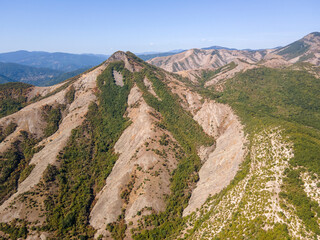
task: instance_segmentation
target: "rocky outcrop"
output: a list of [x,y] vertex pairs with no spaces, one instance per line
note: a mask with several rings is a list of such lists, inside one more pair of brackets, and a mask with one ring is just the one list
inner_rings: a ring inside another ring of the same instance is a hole
[[149,92],[159,100],[160,100],[160,99],[155,92],[152,85],[151,81],[146,77],[145,76],[144,81],[143,79],[144,84]]
[[240,59],[246,62],[251,63],[255,63],[263,59],[264,51],[251,51],[229,50],[223,49],[217,50],[213,49],[209,50],[197,49],[192,49],[187,51],[170,56],[164,57],[159,57],[149,60],[148,62],[156,66],[164,69],[171,72],[176,72],[195,69],[209,69],[221,67],[234,61],[237,59]]
[[206,133],[216,138],[216,147],[200,148],[199,155],[204,163],[199,172],[199,180],[196,187],[193,191],[187,207],[182,214],[185,216],[191,213],[202,206],[208,197],[217,193],[227,186],[234,177],[238,170],[241,163],[244,159],[245,155],[245,148],[244,146],[245,140],[242,126],[238,119],[229,106],[211,101],[205,101],[201,108],[194,117],[194,118],[202,127]]
[[[279,195],[285,174],[285,170],[289,165],[290,159],[294,157],[293,148],[293,144],[284,135],[282,129],[277,128],[266,129],[254,135],[250,152],[251,159],[246,176],[233,185],[217,202],[217,198],[213,198],[204,204],[201,209],[204,214],[210,213],[209,218],[205,219],[195,233],[187,239],[212,239],[220,237],[219,232],[226,231],[237,239],[241,238],[243,229],[248,229],[250,225],[256,223],[257,219],[261,219],[261,225],[266,229],[273,229],[275,223],[287,223],[287,228],[286,230],[293,239],[312,239],[314,235],[310,230],[305,227],[303,222],[299,218],[294,207],[279,197]],[[201,216],[198,211],[189,226],[191,226]],[[230,230],[230,224],[238,227]]]
[[[0,221],[4,222],[8,222],[16,218],[21,218],[20,214],[23,208],[16,208],[14,201],[18,196],[34,188],[39,182],[46,167],[50,164],[54,164],[58,153],[62,150],[70,136],[73,129],[80,125],[83,121],[89,105],[92,101],[96,101],[96,97],[93,90],[96,88],[96,77],[105,69],[106,65],[102,65],[94,70],[81,76],[73,85],[73,86],[76,91],[74,100],[68,107],[66,116],[63,118],[58,130],[51,136],[42,140],[38,145],[44,148],[34,155],[29,164],[34,164],[35,166],[30,174],[22,183],[18,185],[18,191],[0,206]],[[65,96],[68,88],[51,96],[29,105],[21,110],[0,120],[0,124],[10,121],[15,122],[18,126],[14,133],[8,136],[0,145],[1,153],[7,146],[8,148],[18,135],[21,130],[27,131],[33,134],[41,135],[43,126],[41,115],[41,110],[43,106],[48,105],[61,104],[65,103]]]
[[[115,151],[120,154],[118,159],[106,181],[106,185],[97,196],[97,201],[90,215],[90,223],[94,228],[98,230],[96,236],[102,235],[107,236],[106,228],[107,224],[117,221],[118,216],[122,214],[122,209],[125,209],[125,219],[126,223],[133,221],[132,227],[137,226],[137,220],[143,215],[161,211],[165,209],[165,195],[170,193],[170,174],[175,168],[177,164],[174,153],[171,148],[173,144],[177,144],[169,132],[158,127],[156,124],[159,120],[160,116],[156,111],[146,104],[139,89],[135,86],[131,90],[128,100],[128,117],[131,119],[132,123],[123,133],[115,145]],[[167,144],[161,145],[160,138],[165,136]],[[140,211],[142,213],[140,217],[136,214]]]
[[134,72],[139,72],[142,68],[142,66],[138,63],[129,57],[128,56],[127,54],[122,51],[117,51],[111,56],[110,56],[106,62],[107,63],[118,61],[123,61],[125,65],[125,66],[129,71]]
[[233,62],[237,65],[233,68],[229,69],[228,66],[225,67],[217,74],[211,79],[209,80],[205,83],[205,87],[206,87],[219,84],[219,83],[224,82],[228,79],[229,79],[235,76],[237,73],[246,71],[246,70],[258,67],[258,65],[254,64],[250,64],[246,62],[241,61],[237,59]]
[[149,63],[166,70],[170,72],[182,72],[181,74],[185,76],[189,75],[190,79],[194,82],[196,74],[184,72],[188,70],[211,69],[216,69],[234,61],[241,61],[248,64],[261,64],[270,67],[280,67],[299,62],[306,62],[314,64],[318,66],[320,65],[320,32],[314,32],[295,42],[284,47],[275,49],[255,50],[240,50],[218,49],[211,49],[207,50],[203,49],[192,49],[173,55],[162,57],[157,57],[148,61]]
[[115,70],[114,69],[113,74],[115,81],[116,85],[123,87],[122,86],[124,85],[123,78],[122,74]]

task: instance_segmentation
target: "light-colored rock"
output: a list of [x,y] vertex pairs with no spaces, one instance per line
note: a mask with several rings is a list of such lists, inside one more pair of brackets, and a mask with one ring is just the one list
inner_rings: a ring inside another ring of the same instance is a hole
[[219,50],[213,49],[208,50],[198,49],[191,49],[171,56],[161,57],[157,57],[148,61],[150,63],[156,66],[164,69],[171,72],[177,72],[186,70],[199,69],[209,69],[221,67],[238,59],[242,60],[249,63],[255,63],[263,59],[263,51],[232,50],[220,49]]
[[125,53],[121,51],[117,51],[111,56],[109,58],[106,62],[107,63],[118,61],[123,61],[125,65],[125,68],[132,72],[139,72],[142,68],[143,67],[136,62],[131,59],[127,57],[129,56]]
[[35,87],[29,92],[27,96],[28,100],[30,100],[35,97],[37,96],[41,96],[43,97],[47,95],[60,87],[66,83],[64,82],[51,86],[45,87]]
[[144,83],[144,84],[150,93],[158,99],[160,100],[160,99],[155,92],[152,85],[151,81],[146,77],[145,77],[143,81]]
[[205,83],[205,87],[211,86],[217,84],[222,81],[224,82],[225,81],[235,76],[237,73],[246,71],[246,70],[255,68],[259,67],[258,65],[246,63],[237,59],[236,59],[233,61],[236,65],[236,67],[230,70],[226,67],[220,72],[216,75],[210,80]]
[[[43,140],[39,144],[40,146],[44,146],[44,148],[34,155],[29,164],[35,164],[34,168],[28,177],[18,186],[18,190],[7,200],[0,206],[0,221],[7,222],[20,217],[21,209],[10,206],[13,201],[21,194],[31,190],[33,188],[38,184],[46,167],[50,164],[54,164],[58,153],[62,150],[70,136],[72,130],[78,126],[83,122],[85,114],[87,113],[89,104],[97,100],[93,90],[96,88],[96,77],[105,69],[106,65],[103,65],[90,72],[85,74],[73,84],[76,91],[75,98],[71,105],[68,108],[68,114],[63,119],[57,131],[51,136]],[[37,102],[29,105],[18,112],[1,119],[0,124],[3,122],[8,120],[16,122],[18,125],[16,132],[21,130],[25,130],[35,134],[39,133],[43,125],[40,117],[41,113],[41,109],[45,104],[52,105],[58,103],[63,104],[65,101],[65,95],[68,90],[67,88],[54,95]],[[12,133],[7,139],[12,137],[12,139],[6,142],[7,144],[13,141]],[[0,148],[3,152],[4,147],[0,144]]]
[[240,163],[244,160],[245,153],[245,149],[244,145],[245,141],[244,137],[243,128],[238,119],[229,106],[211,101],[205,101],[201,109],[197,113],[194,118],[202,127],[206,133],[216,138],[216,146],[214,149],[212,146],[206,149],[202,148],[200,156],[204,162],[204,163],[199,172],[199,180],[196,187],[193,191],[187,207],[182,214],[185,216],[191,213],[202,206],[202,205],[210,195],[213,195],[219,192],[228,185],[238,171]]
[[[252,146],[250,150],[250,157],[251,159],[248,171],[245,177],[232,186],[221,196],[217,198],[213,198],[206,202],[201,208],[201,212],[210,213],[209,218],[206,218],[196,230],[189,239],[213,239],[219,237],[219,233],[224,230],[228,231],[228,226],[231,224],[240,227],[239,233],[243,229],[250,228],[250,224],[255,223],[257,219],[261,219],[261,225],[265,231],[274,228],[274,223],[286,223],[289,234],[293,239],[312,239],[315,234],[305,227],[301,219],[297,216],[295,208],[283,199],[279,198],[280,187],[285,176],[284,171],[289,165],[290,159],[294,156],[293,151],[293,145],[288,138],[282,136],[282,132],[279,127],[271,129],[266,129],[254,135],[252,141]],[[187,225],[190,230],[196,221],[202,217],[199,210]]]
[[123,77],[121,73],[115,70],[113,70],[113,74],[115,81],[116,85],[121,86],[121,87],[124,86]]
[[[170,193],[170,174],[177,164],[175,159],[167,146],[161,146],[157,140],[164,134],[167,134],[170,142],[174,141],[170,134],[164,130],[156,127],[155,123],[159,120],[153,116],[160,115],[149,106],[145,102],[139,89],[135,85],[131,90],[128,99],[128,115],[132,123],[123,133],[120,137],[115,146],[115,151],[119,153],[119,157],[106,181],[106,185],[96,197],[97,201],[90,214],[90,224],[97,230],[96,237],[101,234],[105,236],[107,234],[105,230],[107,224],[116,221],[124,205],[126,209],[125,216],[126,223],[133,221],[135,225],[137,221],[137,212],[142,210],[146,207],[151,207],[154,211],[158,212],[165,209],[165,195]],[[121,197],[121,193],[130,182],[131,180],[133,188],[129,194],[127,204]],[[154,152],[152,149],[166,152],[166,157],[162,157]]]

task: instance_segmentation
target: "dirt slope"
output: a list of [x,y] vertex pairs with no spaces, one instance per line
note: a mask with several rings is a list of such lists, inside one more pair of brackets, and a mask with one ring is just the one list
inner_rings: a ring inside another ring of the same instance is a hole
[[[73,102],[68,107],[66,116],[63,119],[57,132],[47,138],[44,139],[38,144],[44,148],[34,155],[29,164],[36,164],[30,175],[18,186],[18,191],[0,206],[0,220],[3,222],[8,222],[15,218],[23,218],[20,215],[21,208],[15,208],[15,204],[14,200],[20,195],[34,188],[39,182],[46,167],[50,164],[54,164],[59,151],[61,151],[65,145],[73,129],[81,124],[88,109],[89,104],[97,99],[94,93],[96,86],[96,78],[106,66],[104,65],[88,73],[82,75],[73,85],[76,91],[75,98]],[[65,96],[68,88],[61,91],[56,94],[37,102],[27,106],[18,112],[1,119],[0,124],[3,124],[7,122],[15,122],[18,126],[14,133],[8,136],[0,145],[0,150],[3,151],[15,140],[18,135],[19,131],[24,130],[36,135],[41,136],[42,134],[43,124],[41,116],[41,110],[44,105],[53,105],[58,103],[63,104],[66,100]]]
[[[177,163],[174,154],[170,148],[175,141],[170,134],[170,133],[156,126],[156,123],[160,120],[154,116],[160,117],[156,111],[147,105],[143,99],[140,91],[137,87],[133,87],[128,98],[128,117],[131,119],[132,123],[123,133],[115,146],[115,151],[120,154],[118,159],[111,173],[106,181],[106,185],[97,196],[97,201],[90,215],[90,223],[97,231],[96,236],[103,235],[108,236],[105,230],[107,224],[116,221],[118,217],[122,212],[122,208],[126,208],[125,215],[125,220],[127,224],[132,220],[136,226],[138,218],[137,212],[142,211],[144,215],[153,211],[158,212],[164,210],[165,206],[164,198],[166,194],[170,194],[170,174],[175,168]],[[121,198],[121,193],[127,188],[125,187],[132,184],[127,201]],[[169,142],[168,146],[164,146],[159,143],[160,137],[166,135]],[[157,152],[166,152],[165,156]]]

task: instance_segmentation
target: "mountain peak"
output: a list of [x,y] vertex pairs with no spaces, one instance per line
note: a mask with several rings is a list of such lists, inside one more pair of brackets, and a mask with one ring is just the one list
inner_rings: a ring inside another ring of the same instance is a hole
[[128,51],[126,52],[120,51],[118,51],[114,53],[108,58],[107,62],[123,61],[125,64],[125,66],[129,71],[134,72],[140,71],[143,67],[141,63],[142,60],[132,53]]
[[126,53],[122,51],[117,51],[111,55],[108,60],[109,61],[120,61],[126,59],[128,58],[126,57],[128,57]]
[[314,32],[310,33],[302,38],[300,41],[318,41],[316,40],[320,39],[320,32]]
[[314,37],[320,37],[320,32],[313,32],[308,35],[312,35]]

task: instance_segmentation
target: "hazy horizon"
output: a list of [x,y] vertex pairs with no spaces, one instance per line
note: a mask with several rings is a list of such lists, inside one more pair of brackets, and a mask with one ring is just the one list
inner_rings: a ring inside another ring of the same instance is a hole
[[200,0],[196,2],[188,0],[184,1],[178,0],[173,2],[168,0],[160,1],[105,1],[95,0],[90,2],[82,0],[78,1],[73,0],[67,1],[14,0],[0,2],[0,15],[2,35],[0,49],[1,53],[23,50],[30,51],[63,52],[81,54],[100,54],[109,55],[118,50],[129,51],[136,53],[153,52],[164,52],[179,49],[201,48],[213,46],[220,46],[241,49],[258,49],[273,48],[286,45],[312,32],[320,31],[320,16],[317,12],[320,7],[320,2],[315,0],[293,1],[284,0],[280,2],[273,0],[266,2],[259,2],[250,0],[245,3],[233,0],[229,1],[227,5],[221,1]]

